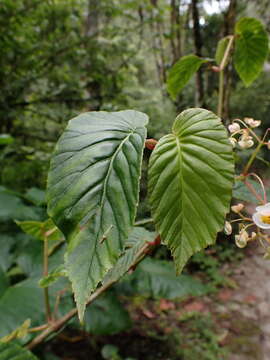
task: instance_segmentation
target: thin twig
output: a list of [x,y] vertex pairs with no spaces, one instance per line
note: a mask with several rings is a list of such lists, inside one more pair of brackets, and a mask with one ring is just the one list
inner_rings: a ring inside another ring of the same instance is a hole
[[[72,318],[76,315],[78,311],[77,308],[74,308],[61,318],[54,322],[50,324],[48,328],[47,328],[40,334],[29,343],[26,347],[30,350],[32,349],[41,343],[51,334],[58,331],[60,329]],[[130,267],[131,270],[136,265],[147,255],[149,250],[153,247],[150,243],[146,243],[138,252],[135,257],[134,261]],[[91,304],[94,300],[108,289],[117,281],[113,280],[103,285],[94,292],[90,297],[86,305],[87,306]]]

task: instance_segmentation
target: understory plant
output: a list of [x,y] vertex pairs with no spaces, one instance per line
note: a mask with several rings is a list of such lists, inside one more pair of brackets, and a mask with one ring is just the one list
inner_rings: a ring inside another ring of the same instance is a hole
[[[157,140],[147,138],[148,115],[138,111],[128,110],[115,112],[95,111],[81,114],[70,121],[56,145],[49,168],[46,200],[49,219],[45,221],[16,221],[22,230],[43,242],[43,276],[39,283],[43,290],[46,318],[44,323],[31,328],[31,322],[28,318],[19,326],[5,336],[0,344],[0,360],[13,359],[20,355],[25,359],[36,358],[29,351],[60,330],[76,316],[83,322],[86,308],[128,273],[135,271],[138,264],[158,246],[166,246],[172,254],[177,275],[181,273],[186,263],[193,254],[215,243],[217,234],[224,229],[228,235],[231,231],[231,222],[241,223],[236,240],[241,246],[251,239],[268,240],[263,231],[269,227],[269,207],[262,179],[250,170],[262,147],[269,148],[268,129],[261,138],[254,129],[260,124],[253,119],[234,120],[227,131],[222,121],[222,112],[219,105],[219,117],[210,111],[200,108],[187,109],[180,113],[175,120],[170,133]],[[217,58],[218,71],[220,75],[220,102],[222,102],[223,72],[234,42],[236,71],[248,86],[258,75],[267,54],[268,48],[263,27],[256,19],[247,18],[239,21],[236,26],[235,34],[225,39],[218,45]],[[232,211],[240,216],[236,219],[226,218],[230,210],[233,188],[237,182],[248,188],[261,204],[251,219],[242,213],[243,205],[233,205]],[[151,151],[148,167],[148,198],[151,209],[151,219],[136,220],[143,154],[145,148]],[[206,59],[196,59],[192,54],[192,59],[197,65],[192,66],[189,58],[181,59],[172,71],[169,79],[175,76],[169,91],[174,93],[173,86],[183,86],[183,78],[187,79]],[[235,174],[234,150],[251,148],[256,141],[257,145],[240,174]],[[66,298],[65,294],[71,292],[74,296],[76,307],[65,312],[61,305]],[[250,177],[257,179],[264,190],[262,198],[250,181]],[[27,336],[25,344],[27,350],[10,341]],[[151,233],[141,226],[152,222],[157,232]],[[61,284],[54,299],[50,296],[51,287]],[[256,225],[258,229],[249,234],[246,229]],[[50,271],[50,262],[53,257],[57,265]],[[250,50],[253,57],[250,63]]]

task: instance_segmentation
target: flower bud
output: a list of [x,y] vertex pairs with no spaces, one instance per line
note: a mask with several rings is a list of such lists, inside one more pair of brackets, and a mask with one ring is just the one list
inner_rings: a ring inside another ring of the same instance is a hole
[[270,140],[269,139],[267,143],[267,147],[270,151]]
[[228,127],[230,133],[234,133],[240,130],[240,126],[239,124],[234,122],[235,123],[230,124]]
[[235,138],[231,137],[230,136],[229,140],[233,148],[236,146],[237,142],[237,140]]
[[236,235],[235,237],[235,241],[236,245],[240,248],[244,248],[247,244],[249,236],[248,237],[248,233],[244,230],[242,230],[239,235]]
[[238,205],[231,206],[231,210],[236,213],[237,213],[241,212],[244,208],[244,205],[241,203],[236,204]]
[[232,231],[232,227],[230,223],[231,222],[225,221],[224,232],[226,235],[231,235]]
[[250,127],[254,128],[260,126],[261,122],[261,120],[255,120],[252,118],[244,118],[244,120]]
[[242,149],[246,149],[251,148],[254,144],[254,142],[250,136],[245,138],[241,137],[239,142],[238,143],[238,144]]

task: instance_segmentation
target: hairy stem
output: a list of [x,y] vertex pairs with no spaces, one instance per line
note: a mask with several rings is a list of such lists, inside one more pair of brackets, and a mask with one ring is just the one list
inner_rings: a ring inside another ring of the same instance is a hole
[[[44,277],[48,275],[48,256],[49,258],[48,249],[48,239],[46,235],[44,238],[44,244],[43,263],[43,275]],[[52,315],[49,300],[49,290],[47,286],[45,289],[44,287],[44,296],[45,306],[46,316],[47,322],[50,322],[52,319]]]

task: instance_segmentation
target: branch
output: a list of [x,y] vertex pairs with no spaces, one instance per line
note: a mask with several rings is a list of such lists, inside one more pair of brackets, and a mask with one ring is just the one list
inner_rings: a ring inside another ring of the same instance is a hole
[[[56,321],[50,324],[48,328],[47,328],[40,334],[29,343],[26,347],[30,350],[32,349],[41,343],[51,334],[59,330],[72,318],[76,315],[78,311],[77,308],[74,308],[65,315]],[[158,245],[158,240],[153,243],[146,243],[138,252],[135,257],[134,261],[127,272],[131,269],[134,269],[139,262],[146,256],[153,247],[153,246]],[[86,305],[87,306],[91,304],[94,300],[102,294],[113,285],[113,284],[118,281],[114,280],[105,284],[96,290],[90,297]]]

